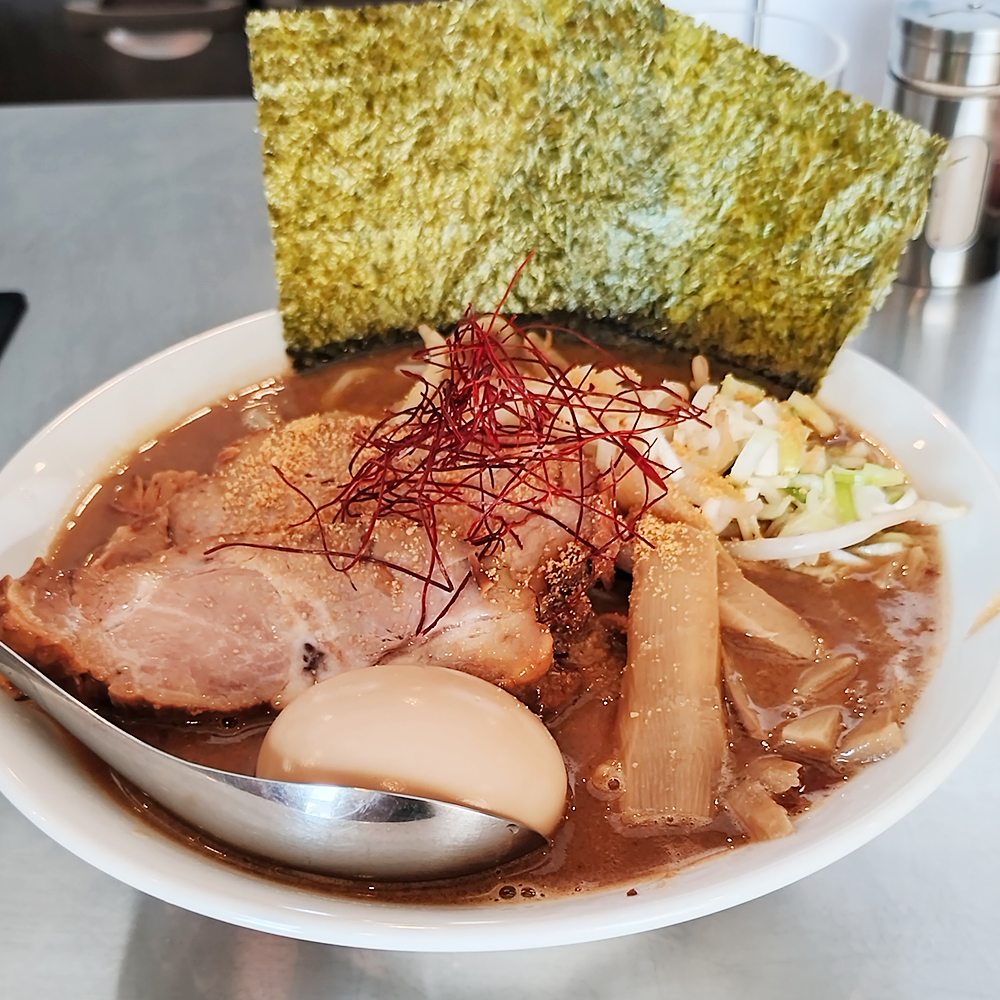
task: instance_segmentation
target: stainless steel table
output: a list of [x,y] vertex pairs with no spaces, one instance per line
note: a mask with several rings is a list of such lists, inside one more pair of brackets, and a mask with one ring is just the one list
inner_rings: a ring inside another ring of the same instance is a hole
[[[295,942],[221,925],[142,896],[74,859],[0,799],[0,995],[11,1000],[307,1000],[311,998],[618,998],[884,1000],[996,998],[1000,993],[1000,860],[995,843],[1000,821],[1000,727],[995,725],[975,752],[928,802],[867,847],[808,879],[754,902],[689,924],[610,942],[501,956],[378,953]],[[272,306],[276,299],[252,105],[247,101],[0,109],[0,288],[25,291],[30,309],[0,366],[0,462],[66,405],[119,370],[157,350],[216,324]],[[956,295],[896,290],[859,345],[910,379],[964,427],[996,470],[1000,468],[1000,305],[992,283]]]

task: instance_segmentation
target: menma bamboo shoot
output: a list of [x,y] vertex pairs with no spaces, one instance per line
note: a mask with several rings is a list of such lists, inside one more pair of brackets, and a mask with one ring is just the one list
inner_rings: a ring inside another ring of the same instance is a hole
[[817,637],[808,624],[796,613],[746,578],[733,558],[720,544],[718,550],[718,568],[720,615],[723,627],[766,641],[798,658],[814,659],[819,651]]
[[710,823],[716,810],[716,794],[727,743],[721,702],[719,627],[715,534],[681,523],[666,523],[649,514],[640,519],[634,551],[634,566],[628,628],[628,654],[618,718],[624,789],[621,799],[621,816],[627,824],[665,824],[695,827]]

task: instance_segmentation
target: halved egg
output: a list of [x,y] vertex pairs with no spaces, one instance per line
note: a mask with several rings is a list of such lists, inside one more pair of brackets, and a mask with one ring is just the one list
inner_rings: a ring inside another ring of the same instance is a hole
[[567,793],[567,774],[560,750],[541,720],[511,694],[479,678],[454,669],[422,665],[388,664],[345,672],[315,685],[285,708],[270,727],[257,760],[257,777],[287,781],[340,784],[432,798],[470,806],[516,821],[549,837],[562,819]]

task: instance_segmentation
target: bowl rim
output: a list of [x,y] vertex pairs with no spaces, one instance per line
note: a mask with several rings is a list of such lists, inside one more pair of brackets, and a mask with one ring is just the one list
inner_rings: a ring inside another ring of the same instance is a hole
[[[955,617],[947,657],[955,643],[974,644],[978,660],[993,658],[979,669],[981,691],[957,729],[914,775],[906,776],[907,749],[875,766],[878,780],[866,771],[797,822],[796,834],[786,840],[755,844],[689,868],[670,878],[637,882],[638,894],[628,898],[625,886],[528,902],[448,905],[390,904],[333,896],[251,875],[169,838],[104,795],[103,804],[92,797],[97,786],[65,752],[65,734],[28,705],[0,702],[0,790],[31,822],[78,857],[140,891],[201,914],[265,932],[338,945],[409,951],[494,951],[568,944],[610,938],[678,923],[734,906],[781,888],[828,865],[868,842],[924,800],[954,769],[988,727],[1000,707],[1000,651],[1000,619],[971,639],[955,636],[954,627],[972,622],[976,609],[963,607]],[[156,381],[162,368],[184,369],[193,356],[208,355],[216,359],[239,354],[219,381],[215,399],[274,374],[284,355],[279,314],[270,309],[206,331],[139,362],[84,396],[34,435],[0,471],[0,507],[18,480],[33,474],[37,455],[94,408],[114,409],[116,396],[127,396],[135,382]],[[916,419],[926,437],[936,432],[976,483],[976,511],[1000,525],[1000,484],[965,436],[946,416],[895,375],[868,358],[848,349],[840,353],[820,396],[857,399],[859,407],[884,405],[870,398],[872,382],[887,399],[904,400],[907,419]],[[823,832],[822,817],[834,802],[861,800],[861,811],[833,835]],[[195,387],[188,387],[159,409],[179,419],[208,400],[186,407]],[[0,527],[0,567],[8,557],[6,525]],[[99,467],[89,481],[76,483],[81,492],[101,474]],[[137,426],[133,436],[138,444],[148,430]],[[897,772],[905,779],[893,786]],[[117,457],[129,450],[115,447]]]

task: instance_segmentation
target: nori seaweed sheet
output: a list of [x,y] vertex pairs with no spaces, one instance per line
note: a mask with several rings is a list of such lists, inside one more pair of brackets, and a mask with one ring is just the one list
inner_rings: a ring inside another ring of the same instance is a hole
[[928,185],[945,144],[909,121],[851,97],[650,0],[453,0],[346,10],[252,12],[248,25],[285,334],[292,356],[307,357],[337,343],[413,330],[420,321],[447,328],[470,306],[492,310],[530,250],[536,253],[506,303],[510,312],[577,314],[626,322],[639,333],[747,367],[809,392],[843,343],[887,294],[899,253],[923,221]]

